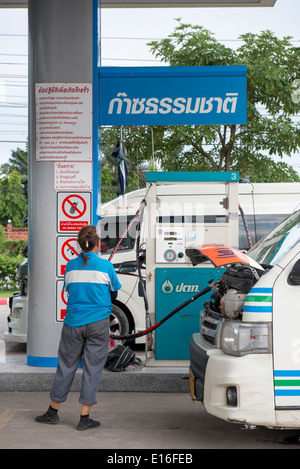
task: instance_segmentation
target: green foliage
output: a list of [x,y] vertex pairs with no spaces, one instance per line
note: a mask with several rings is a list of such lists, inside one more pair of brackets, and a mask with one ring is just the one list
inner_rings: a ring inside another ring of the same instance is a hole
[[14,290],[19,287],[20,280],[18,277],[18,267],[24,259],[24,257],[22,254],[23,249],[27,243],[27,240],[6,240],[4,231],[2,226],[0,226],[0,290]]
[[16,227],[20,227],[24,226],[27,215],[27,202],[24,193],[20,177],[17,171],[15,169],[0,181],[0,223],[5,227],[10,219],[13,226]]
[[[290,36],[279,40],[271,31],[264,31],[259,34],[248,33],[239,37],[244,43],[236,50],[229,49],[215,40],[212,33],[201,26],[193,26],[189,24],[182,24],[178,18],[178,25],[169,37],[160,41],[154,41],[149,44],[154,55],[172,66],[193,65],[247,65],[247,99],[248,121],[247,125],[213,126],[196,126],[172,128],[165,139],[166,146],[170,140],[186,147],[180,158],[185,169],[205,170],[209,169],[217,171],[234,169],[240,171],[242,177],[251,174],[252,181],[300,181],[298,174],[288,165],[282,162],[275,164],[272,155],[283,157],[299,151],[300,145],[300,130],[291,117],[300,112],[300,103],[292,99],[295,88],[295,80],[298,76],[300,68],[300,48],[293,47]],[[161,159],[163,169],[170,169],[171,163],[166,152]]]
[[7,163],[0,165],[0,172],[8,176],[14,170],[18,172],[22,184],[23,190],[26,199],[27,201],[28,195],[28,143],[25,151],[18,147],[16,150],[12,150],[11,155]]
[[[101,174],[101,189],[102,187],[101,195],[101,199],[102,203],[107,202],[119,196],[120,194],[120,189],[118,179],[118,174],[117,167],[113,167],[113,171],[108,163],[104,162],[102,165]],[[128,179],[127,183],[126,192],[130,192],[138,188],[138,182],[137,175],[129,169]]]
[[232,157],[232,164],[231,169],[234,171],[238,171],[251,182],[264,183],[272,182],[276,183],[287,182],[300,182],[300,178],[297,172],[290,166],[284,162],[280,161],[276,162],[265,155],[260,153],[254,155],[242,150],[239,148],[234,151]]
[[22,252],[24,248],[28,243],[28,241],[26,240],[8,240],[4,239],[2,242],[0,236],[0,254],[5,253],[13,257],[22,254]]
[[6,241],[5,232],[3,226],[0,225],[0,251],[1,253],[1,248],[5,242]]
[[117,197],[117,190],[116,181],[114,181],[114,174],[109,164],[107,163],[103,163],[101,167],[101,202],[104,203],[109,201]]
[[13,257],[8,253],[4,253],[6,254],[1,254],[0,259],[0,289],[5,290],[13,290],[17,289],[20,282],[18,278],[18,267],[24,258],[20,255]]
[[239,36],[244,41],[243,44],[237,51],[237,55],[239,63],[247,65],[248,87],[248,100],[252,105],[261,104],[265,106],[268,113],[273,116],[279,113],[286,115],[291,115],[300,110],[299,106],[294,103],[292,99],[294,80],[298,77],[300,64],[300,48],[292,45],[291,41],[292,37],[277,38],[271,31],[267,30],[258,35],[249,33]]
[[236,63],[236,55],[234,51],[221,44],[215,39],[210,31],[201,26],[181,23],[181,19],[179,18],[176,20],[178,24],[173,33],[166,38],[159,41],[153,41],[148,44],[155,57],[172,66],[216,66],[231,65]]

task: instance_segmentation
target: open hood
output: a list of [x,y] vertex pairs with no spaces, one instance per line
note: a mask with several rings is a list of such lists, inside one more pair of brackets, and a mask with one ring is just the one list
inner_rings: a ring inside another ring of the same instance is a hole
[[202,245],[192,245],[186,248],[186,254],[190,259],[194,266],[209,260],[214,264],[217,268],[232,264],[242,264],[247,265],[256,269],[257,270],[265,270],[262,266],[248,256],[237,249],[229,247],[224,245],[216,244],[204,244]]

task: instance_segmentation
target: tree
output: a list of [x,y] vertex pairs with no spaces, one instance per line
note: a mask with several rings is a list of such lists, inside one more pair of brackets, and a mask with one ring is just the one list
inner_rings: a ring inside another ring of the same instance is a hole
[[[178,126],[168,129],[164,136],[165,147],[171,142],[173,149],[175,142],[185,148],[180,155],[180,167],[186,169],[222,171],[239,170],[242,176],[250,176],[251,181],[266,180],[270,182],[278,179],[277,171],[279,170],[280,180],[300,180],[298,174],[288,165],[282,162],[276,165],[272,155],[284,157],[300,150],[300,128],[291,118],[300,111],[299,100],[292,99],[296,87],[295,83],[300,69],[300,48],[293,47],[290,37],[279,39],[269,30],[256,34],[249,33],[239,36],[243,43],[236,51],[217,42],[212,33],[201,26],[193,26],[189,24],[182,24],[178,18],[178,25],[170,36],[160,41],[154,41],[149,44],[152,52],[156,57],[172,66],[186,66],[247,65],[247,100],[248,120],[247,125],[199,126]],[[170,169],[174,166],[166,151],[160,159],[163,169]]]
[[23,150],[18,147],[16,150],[12,150],[11,155],[7,163],[1,165],[0,168],[1,173],[8,175],[11,172],[15,170],[18,172],[22,184],[24,189],[24,194],[27,200],[28,196],[28,143],[26,146],[26,150]]
[[9,220],[11,220],[13,226],[17,227],[24,226],[27,215],[27,203],[26,198],[24,194],[20,176],[16,170],[12,170],[9,174],[0,181],[0,225],[6,226]]
[[[155,157],[163,170],[216,171],[239,171],[241,177],[249,177],[251,182],[300,181],[299,176],[291,166],[281,161],[275,163],[274,157],[290,156],[300,150],[300,129],[293,118],[300,110],[300,99],[295,99],[300,67],[300,48],[294,47],[289,36],[279,40],[271,31],[264,31],[259,34],[248,33],[240,36],[241,44],[236,50],[226,47],[215,39],[213,33],[203,27],[184,24],[178,19],[174,32],[162,40],[149,43],[152,53],[163,62],[171,66],[210,66],[247,65],[247,99],[248,121],[246,125],[168,126],[153,127],[155,139]],[[150,159],[150,153],[145,151],[146,136],[141,132],[132,130],[124,139],[128,151],[131,147],[138,148],[140,161]],[[113,130],[104,130],[104,134]]]

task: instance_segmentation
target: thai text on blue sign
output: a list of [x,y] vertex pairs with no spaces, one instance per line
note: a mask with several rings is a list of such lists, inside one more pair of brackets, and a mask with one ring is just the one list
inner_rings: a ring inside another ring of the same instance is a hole
[[100,84],[100,125],[190,125],[247,124],[247,71],[246,66],[163,67],[103,67],[99,68]]

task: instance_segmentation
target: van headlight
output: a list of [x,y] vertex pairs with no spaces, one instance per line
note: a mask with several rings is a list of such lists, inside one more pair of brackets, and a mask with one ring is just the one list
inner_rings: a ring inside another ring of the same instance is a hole
[[246,323],[234,321],[224,321],[221,333],[221,347],[224,353],[231,355],[240,356],[248,354],[271,353],[272,348],[271,327],[271,323]]

